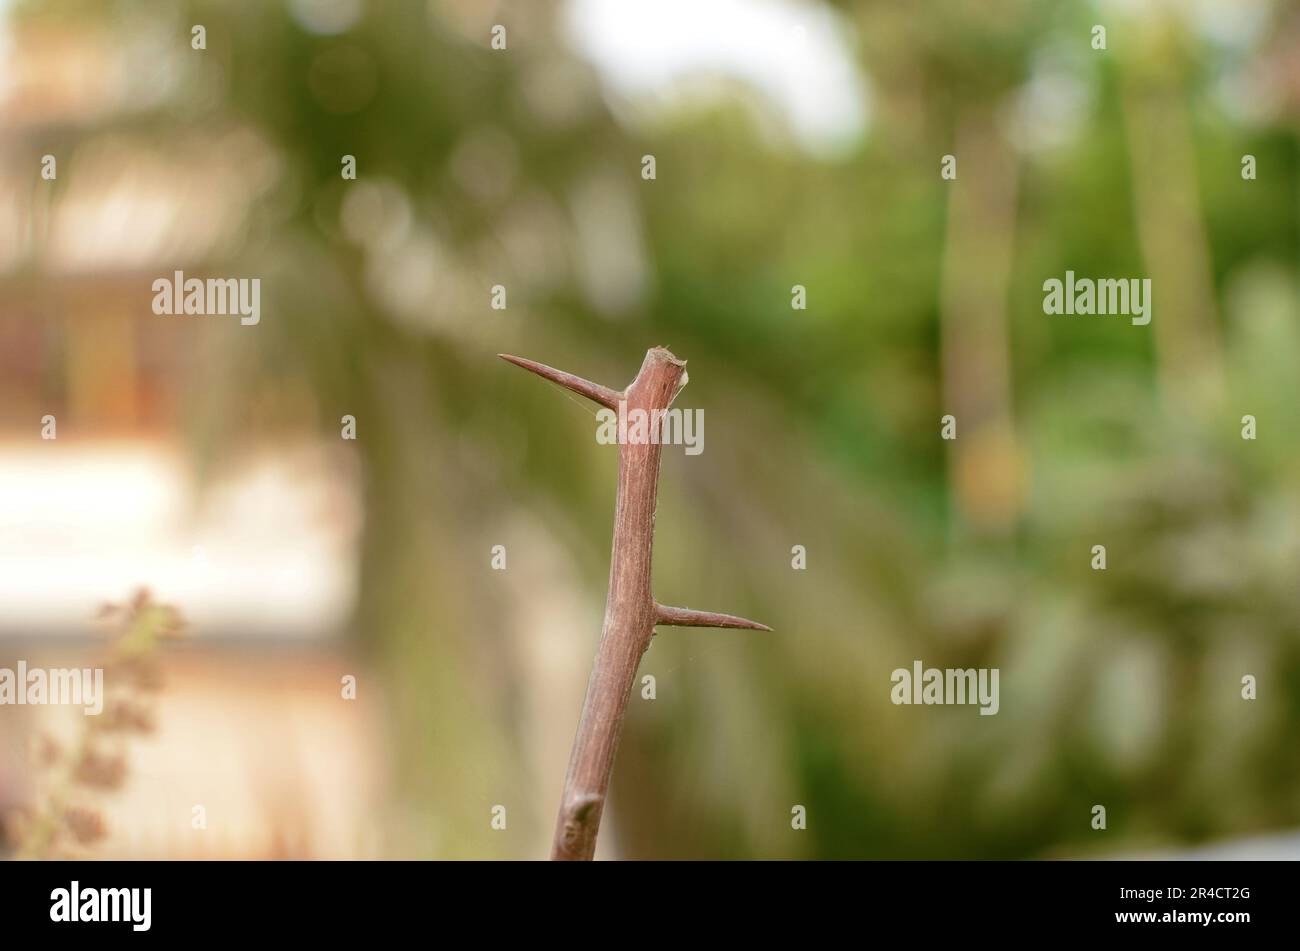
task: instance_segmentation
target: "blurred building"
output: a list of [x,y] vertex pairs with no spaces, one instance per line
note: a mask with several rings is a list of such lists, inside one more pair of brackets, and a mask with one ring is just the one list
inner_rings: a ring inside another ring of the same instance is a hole
[[[198,408],[185,395],[197,383],[215,398],[239,381],[223,377],[239,326],[169,321],[150,312],[152,280],[176,270],[219,266],[271,171],[269,152],[244,130],[195,126],[160,139],[133,116],[165,107],[169,96],[192,78],[177,44],[160,40],[170,23],[153,15],[129,29],[111,31],[80,19],[21,19],[0,26],[0,123],[7,131],[0,146],[0,662],[86,667],[102,644],[92,622],[98,607],[144,585],[189,618],[191,638],[166,658],[154,732],[129,743],[124,787],[90,798],[107,820],[108,837],[90,854],[127,857],[351,857],[370,854],[366,831],[383,761],[371,711],[376,694],[344,642],[355,596],[359,515],[357,472],[344,443],[322,447],[302,423],[309,411],[291,399],[275,401],[275,425],[237,458],[206,459],[190,433]],[[40,796],[40,773],[28,758],[33,736],[77,730],[64,709],[0,707],[0,808]],[[355,702],[341,698],[339,679],[347,673],[364,679]],[[195,805],[206,809],[206,830],[191,825]]]

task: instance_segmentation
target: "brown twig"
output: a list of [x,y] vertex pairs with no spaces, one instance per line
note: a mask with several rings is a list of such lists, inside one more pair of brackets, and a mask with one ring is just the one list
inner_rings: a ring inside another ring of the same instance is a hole
[[[738,617],[659,605],[651,595],[651,560],[661,446],[657,440],[621,443],[610,575],[604,624],[568,768],[552,850],[552,860],[591,860],[593,854],[625,712],[641,657],[649,645],[656,625],[693,626],[771,630],[764,625]],[[502,358],[613,410],[624,400],[628,411],[667,409],[686,382],[685,364],[663,347],[650,348],[634,381],[621,393],[544,365],[501,353]]]

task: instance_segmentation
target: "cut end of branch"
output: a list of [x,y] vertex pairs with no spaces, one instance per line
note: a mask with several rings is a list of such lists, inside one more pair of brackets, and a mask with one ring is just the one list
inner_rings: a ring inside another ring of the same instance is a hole
[[772,627],[747,619],[730,615],[662,605],[656,602],[655,606],[656,616],[656,625],[737,629],[745,629],[771,631]]
[[497,354],[500,358],[566,388],[607,408],[616,410],[622,394],[610,388],[592,382],[571,374],[531,360],[507,354]]
[[671,363],[677,366],[684,367],[686,366],[687,361],[678,358],[665,346],[660,345],[650,349],[650,353]]

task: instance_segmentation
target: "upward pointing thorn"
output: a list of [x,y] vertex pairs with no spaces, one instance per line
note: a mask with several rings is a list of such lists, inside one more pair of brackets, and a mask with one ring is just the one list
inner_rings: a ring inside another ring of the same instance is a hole
[[617,410],[618,404],[623,394],[610,388],[589,381],[571,374],[528,359],[506,354],[497,354],[500,358],[536,374],[612,410]]

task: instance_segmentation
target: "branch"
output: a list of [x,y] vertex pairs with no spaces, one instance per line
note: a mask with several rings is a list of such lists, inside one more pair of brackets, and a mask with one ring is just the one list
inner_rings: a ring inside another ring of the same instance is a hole
[[748,619],[725,614],[699,611],[691,609],[666,606],[655,602],[656,621],[656,625],[662,625],[684,627],[700,627],[744,629],[771,631],[771,627]]
[[[589,861],[593,856],[623,721],[640,659],[651,642],[656,624],[771,630],[765,626],[742,618],[659,605],[651,595],[651,562],[658,479],[662,446],[658,440],[620,441],[611,564],[604,624],[569,762],[552,848],[552,859]],[[639,373],[622,393],[532,361],[503,354],[504,359],[614,410],[624,400],[630,409],[651,412],[666,409],[686,383],[685,363],[662,346],[648,350]]]
[[589,381],[574,375],[531,360],[506,354],[498,354],[499,357],[583,396],[609,409],[616,410],[623,394],[610,388]]

